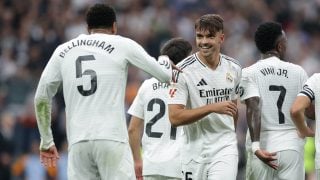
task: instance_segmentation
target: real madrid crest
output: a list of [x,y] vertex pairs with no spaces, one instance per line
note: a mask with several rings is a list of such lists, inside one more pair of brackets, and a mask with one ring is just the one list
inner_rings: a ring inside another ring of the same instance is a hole
[[226,80],[230,82],[233,82],[233,75],[232,77],[231,73],[227,72],[226,75]]

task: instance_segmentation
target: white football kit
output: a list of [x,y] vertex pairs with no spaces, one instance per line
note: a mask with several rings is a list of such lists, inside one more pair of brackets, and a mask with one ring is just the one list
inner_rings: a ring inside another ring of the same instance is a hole
[[315,169],[319,172],[315,173],[317,174],[317,179],[319,180],[320,178],[319,174],[320,170],[320,151],[319,153],[320,147],[319,141],[320,135],[320,130],[319,132],[320,126],[320,80],[320,73],[315,73],[309,78],[303,87],[303,90],[297,95],[299,96],[303,96],[303,95],[308,97],[313,104],[314,102],[315,108],[316,125],[315,138],[315,145],[316,149],[315,162]]
[[[247,166],[253,168],[246,171],[250,174],[250,179],[271,179],[275,178],[296,179],[304,179],[304,166],[303,164],[304,140],[299,137],[295,126],[290,115],[290,108],[296,96],[302,88],[304,83],[308,77],[305,71],[300,66],[287,62],[282,61],[276,57],[271,57],[260,61],[242,70],[242,78],[240,88],[240,98],[242,102],[251,97],[260,97],[261,107],[261,121],[260,144],[261,149],[264,149],[270,152],[277,152],[277,163],[279,166],[279,170],[275,171],[266,165],[255,156],[249,158],[252,162]],[[286,154],[281,151],[291,151],[295,151],[297,162],[290,161],[293,155],[289,152]],[[250,137],[247,132],[247,145],[251,145]],[[250,151],[248,155],[253,155]],[[247,148],[248,150],[252,148]]]
[[[184,134],[181,153],[184,173],[185,178],[202,179],[207,179],[206,173],[211,174],[210,176],[216,179],[228,178],[230,174],[231,179],[235,179],[237,173],[238,157],[237,143],[233,117],[225,114],[212,113],[194,123],[182,126]],[[238,96],[236,90],[240,82],[241,72],[241,67],[237,61],[227,56],[220,54],[220,61],[216,69],[213,70],[202,63],[197,54],[193,54],[178,64],[178,67],[182,69],[182,73],[176,73],[176,77],[177,83],[172,85],[169,104],[182,104],[188,109],[192,109],[219,102],[226,101],[236,100]],[[202,167],[203,164],[215,166],[211,163],[223,162],[223,157],[231,155],[236,157],[231,165],[226,165],[221,171],[220,167],[214,168]],[[223,171],[219,177],[212,174],[219,174]],[[204,173],[204,169],[209,170]],[[220,172],[215,173],[215,169]],[[193,165],[200,163],[200,165]]]
[[170,63],[167,58],[159,58],[158,62],[152,57],[148,55],[142,47],[132,40],[118,35],[112,35],[96,33],[89,35],[81,35],[57,47],[50,59],[41,76],[35,96],[35,101],[36,115],[41,136],[41,149],[47,149],[54,144],[50,126],[51,122],[51,99],[56,93],[58,88],[62,83],[65,103],[67,133],[67,137],[70,149],[76,143],[85,141],[96,140],[110,140],[124,143],[129,146],[124,107],[124,98],[126,85],[128,64],[131,64],[143,70],[159,79],[161,81],[170,82],[172,75],[172,71]]
[[179,151],[181,139],[181,128],[175,128],[171,126],[168,115],[167,101],[169,93],[169,84],[159,82],[156,78],[152,78],[145,81],[141,86],[131,106],[128,111],[128,113],[139,118],[144,120],[144,130],[142,138],[143,160],[143,176],[158,175],[169,177],[181,178],[182,176],[181,170],[180,153]]

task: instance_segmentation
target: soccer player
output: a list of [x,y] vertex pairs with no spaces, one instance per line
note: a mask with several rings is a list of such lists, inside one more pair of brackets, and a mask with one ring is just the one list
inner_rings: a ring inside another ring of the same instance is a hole
[[152,75],[162,82],[169,82],[172,78],[172,67],[167,57],[160,57],[158,62],[146,53],[144,49],[134,41],[116,34],[117,30],[115,10],[111,7],[103,4],[96,4],[87,11],[86,18],[89,35],[83,34],[57,47],[50,59],[41,76],[35,96],[35,108],[38,126],[41,135],[40,156],[42,163],[46,166],[55,166],[59,156],[53,140],[51,126],[51,102],[58,88],[62,84],[66,107],[67,129],[67,137],[69,146],[68,163],[68,179],[73,180],[89,179],[122,180],[135,179],[133,161],[128,139],[124,108],[124,100],[128,63],[132,64]]
[[[141,86],[136,97],[128,111],[132,116],[129,127],[129,140],[132,151],[135,164],[135,170],[137,179],[142,179],[142,175],[144,180],[167,180],[182,179],[181,166],[179,153],[179,149],[181,133],[181,128],[172,127],[168,117],[167,99],[169,92],[169,84],[159,82],[156,78],[152,78],[145,81]],[[181,38],[173,38],[164,44],[160,51],[161,55],[168,55],[175,65],[176,64],[191,54],[192,48],[191,44],[187,41]],[[140,146],[141,142],[141,135],[143,131],[142,140],[143,159],[141,156]]]
[[208,14],[202,16],[196,20],[195,25],[196,44],[198,51],[188,57],[178,64],[182,71],[175,74],[176,84],[172,84],[169,102],[169,118],[173,126],[183,126],[183,141],[181,149],[183,178],[188,179],[207,180],[205,179],[235,180],[237,175],[238,163],[238,156],[237,143],[235,131],[235,121],[237,114],[237,108],[236,103],[238,96],[237,91],[241,75],[241,67],[236,60],[220,53],[220,49],[224,39],[223,24],[223,20],[218,14]]
[[[247,167],[247,179],[254,180],[271,179],[303,180],[305,175],[304,170],[304,140],[300,138],[290,116],[290,108],[296,96],[302,88],[303,84],[307,80],[307,75],[303,68],[297,65],[284,61],[287,44],[286,36],[280,24],[275,22],[264,22],[257,29],[254,37],[256,45],[262,55],[262,59],[247,68],[243,69],[242,74],[240,99],[245,102],[247,109],[247,120],[252,143],[251,150],[248,154]],[[251,141],[248,137],[247,141]]]
[[[307,80],[302,90],[298,95],[295,100],[291,108],[291,115],[294,122],[299,131],[300,135],[303,137],[311,137],[315,136],[315,147],[316,151],[315,158],[315,168],[316,176],[317,180],[320,180],[320,151],[319,153],[320,147],[319,140],[320,134],[319,130],[320,116],[320,89],[319,85],[320,79],[320,73],[315,73]],[[304,120],[305,120],[305,114],[308,118],[316,120],[316,134],[312,129],[308,127]]]

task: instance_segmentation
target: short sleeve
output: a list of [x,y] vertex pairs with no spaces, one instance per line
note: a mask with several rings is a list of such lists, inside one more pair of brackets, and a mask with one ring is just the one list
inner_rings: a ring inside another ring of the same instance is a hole
[[244,68],[242,72],[242,76],[241,78],[239,91],[240,97],[241,102],[245,101],[247,99],[253,97],[260,97],[259,90],[257,85],[255,81],[254,82],[254,78],[247,68]]
[[184,73],[179,72],[181,73],[177,73],[175,78],[176,80],[176,82],[175,83],[171,83],[169,93],[168,104],[179,104],[186,105],[187,103],[188,94],[188,90],[186,82]]
[[315,98],[315,93],[313,93],[317,91],[317,89],[319,82],[320,78],[320,74],[318,73],[313,75],[306,81],[306,82],[303,87],[302,91],[297,95],[300,96],[305,96],[309,97],[309,98],[312,102]]
[[137,94],[135,98],[128,111],[129,114],[133,116],[135,116],[141,119],[144,119],[144,104],[143,95],[145,90],[144,89],[146,88],[144,88],[146,84],[146,80],[141,86],[139,89]]

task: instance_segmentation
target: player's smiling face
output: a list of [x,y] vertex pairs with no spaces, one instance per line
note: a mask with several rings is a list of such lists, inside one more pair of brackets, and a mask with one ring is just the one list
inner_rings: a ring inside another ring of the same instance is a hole
[[207,57],[212,55],[215,52],[220,50],[220,47],[224,39],[224,33],[223,35],[222,31],[216,32],[215,34],[211,33],[207,30],[196,30],[196,44],[199,51],[203,57]]

